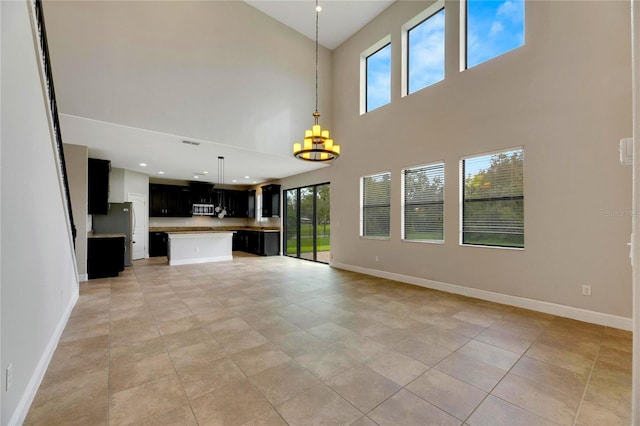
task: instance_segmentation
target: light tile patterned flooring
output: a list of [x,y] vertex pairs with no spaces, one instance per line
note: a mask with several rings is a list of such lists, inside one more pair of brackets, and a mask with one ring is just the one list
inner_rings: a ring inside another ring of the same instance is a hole
[[286,257],[237,257],[231,262],[169,267],[165,258],[139,261],[116,278],[81,283],[80,297],[28,415],[26,425],[286,425],[506,425],[619,425],[630,423],[631,385],[631,333],[393,282]]

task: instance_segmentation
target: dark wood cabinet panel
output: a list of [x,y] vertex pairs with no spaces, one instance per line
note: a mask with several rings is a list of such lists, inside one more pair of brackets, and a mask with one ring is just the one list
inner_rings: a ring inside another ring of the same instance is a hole
[[262,217],[280,217],[280,191],[281,185],[271,184],[269,185],[261,186],[262,194]]
[[233,251],[243,251],[257,255],[266,256],[279,255],[280,247],[280,232],[270,232],[243,230],[239,230],[234,234],[233,243]]
[[104,238],[94,237],[88,239],[87,256],[87,270],[89,279],[109,277],[113,277],[118,276],[124,269],[125,239],[123,235],[122,237]]
[[88,158],[88,214],[108,214],[109,183],[110,161],[106,160]]
[[156,184],[149,184],[149,195],[150,199],[149,208],[149,217],[190,217],[192,204],[191,197],[191,191],[189,187],[172,185]]
[[168,237],[166,232],[149,232],[149,257],[154,257],[167,256],[168,252]]

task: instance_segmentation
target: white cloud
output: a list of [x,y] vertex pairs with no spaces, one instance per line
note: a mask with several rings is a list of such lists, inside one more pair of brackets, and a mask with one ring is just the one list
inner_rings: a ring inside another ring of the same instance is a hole
[[504,29],[504,28],[501,22],[497,21],[494,21],[492,24],[489,34],[490,37],[494,37],[498,34],[502,32]]
[[507,0],[499,6],[496,12],[496,17],[503,19],[508,19],[514,22],[521,22],[523,15],[523,1],[519,1]]

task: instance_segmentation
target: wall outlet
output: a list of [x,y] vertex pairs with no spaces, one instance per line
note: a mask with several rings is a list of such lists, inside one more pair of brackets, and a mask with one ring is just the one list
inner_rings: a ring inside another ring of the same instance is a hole
[[586,296],[591,296],[591,286],[589,285],[583,285],[582,288],[582,294]]
[[6,369],[6,391],[7,391],[12,387],[13,381],[13,365],[9,364]]

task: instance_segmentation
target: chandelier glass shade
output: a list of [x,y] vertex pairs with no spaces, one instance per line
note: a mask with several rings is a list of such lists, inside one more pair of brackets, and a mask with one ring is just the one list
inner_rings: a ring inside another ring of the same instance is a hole
[[316,0],[316,26],[315,49],[315,63],[316,67],[315,78],[315,111],[313,114],[314,120],[314,124],[311,129],[305,131],[305,136],[302,143],[293,143],[293,154],[296,158],[307,161],[318,162],[325,162],[337,159],[340,155],[340,145],[334,143],[334,140],[330,138],[329,130],[320,128],[319,120],[320,114],[318,110],[318,16],[321,9]]

